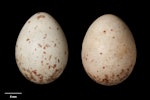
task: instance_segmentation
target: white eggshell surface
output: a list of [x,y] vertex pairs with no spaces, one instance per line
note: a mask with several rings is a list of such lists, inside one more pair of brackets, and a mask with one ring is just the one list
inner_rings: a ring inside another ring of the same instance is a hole
[[118,17],[114,15],[110,14],[105,14],[96,19],[91,25],[87,31],[83,41],[82,48],[82,60],[83,66],[88,76],[96,82],[103,85],[109,86],[116,85],[124,81],[131,73],[134,67],[136,60],[136,47],[134,39],[132,34],[130,30],[126,24]]
[[38,12],[29,18],[22,28],[17,39],[15,50],[15,52],[16,62],[20,71],[23,75],[26,78],[32,82],[39,84],[47,84],[52,82],[58,78],[62,73],[64,70],[67,64],[68,56],[68,47],[66,38],[64,33],[60,26],[54,18],[49,14],[45,12]]

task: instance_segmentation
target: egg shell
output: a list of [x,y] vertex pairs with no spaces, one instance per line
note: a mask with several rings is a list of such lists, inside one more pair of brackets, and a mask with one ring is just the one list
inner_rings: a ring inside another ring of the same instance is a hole
[[65,68],[67,64],[68,58],[68,47],[66,38],[64,33],[62,29],[56,20],[49,14],[45,12],[40,12],[36,13],[29,18],[22,28],[17,39],[15,50],[15,56],[17,65],[20,71],[26,79],[27,79],[37,84],[47,84],[52,82],[58,78],[61,75]]
[[82,45],[82,60],[83,66],[86,72],[90,78],[99,84],[109,86],[116,85],[123,82],[126,78],[127,79],[133,70],[136,62],[136,47],[134,39],[132,34],[129,28],[124,21],[115,15],[111,14],[104,14],[95,20],[90,26],[85,35]]

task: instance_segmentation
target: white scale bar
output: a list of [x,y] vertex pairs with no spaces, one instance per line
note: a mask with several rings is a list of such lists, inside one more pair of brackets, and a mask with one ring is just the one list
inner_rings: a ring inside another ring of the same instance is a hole
[[22,92],[6,92],[3,94],[22,94]]

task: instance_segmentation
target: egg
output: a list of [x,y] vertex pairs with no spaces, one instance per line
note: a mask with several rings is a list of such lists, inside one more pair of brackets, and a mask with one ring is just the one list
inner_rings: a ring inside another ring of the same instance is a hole
[[129,77],[133,70],[136,62],[136,56],[137,54],[135,41],[131,31],[127,25],[122,19],[117,16],[113,14],[104,14],[96,19],[90,26],[87,31],[85,35],[82,43],[82,47],[81,56],[83,67],[88,76],[94,81],[99,84],[106,86],[110,86],[117,85],[123,82]]
[[22,28],[19,34],[16,42],[15,51],[15,57],[17,65],[19,69],[19,70],[26,79],[36,84],[47,84],[52,82],[59,78],[60,76],[63,72],[66,67],[68,59],[68,46],[66,38],[64,33],[61,27],[58,23],[51,15],[46,12],[37,12],[28,19]]

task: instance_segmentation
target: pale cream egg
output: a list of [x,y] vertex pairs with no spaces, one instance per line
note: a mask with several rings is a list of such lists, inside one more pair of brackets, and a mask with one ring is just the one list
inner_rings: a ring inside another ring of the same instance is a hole
[[56,20],[49,14],[45,12],[38,12],[31,16],[26,22],[22,28],[20,32],[16,42],[15,53],[16,62],[19,69],[25,78],[37,84],[47,84],[52,82],[56,80],[63,72],[67,64],[68,58],[68,47],[66,38],[64,33],[62,29]]
[[95,20],[91,25],[87,31],[84,38],[82,45],[82,54],[81,52],[83,66],[86,72],[90,78],[99,84],[109,86],[116,85],[122,82],[127,79],[133,70],[136,62],[136,54],[137,54],[136,50],[136,46],[134,38],[129,28],[123,20],[115,15],[111,14],[104,14]]

